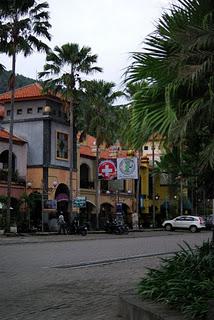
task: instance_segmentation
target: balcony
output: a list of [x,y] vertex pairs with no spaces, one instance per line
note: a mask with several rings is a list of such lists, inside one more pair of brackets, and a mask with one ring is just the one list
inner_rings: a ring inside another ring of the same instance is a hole
[[[25,179],[24,178],[19,176],[18,172],[17,170],[12,173],[12,182],[20,185],[25,185],[26,183]],[[8,177],[8,170],[4,169],[0,169],[0,181],[4,183],[7,183]]]

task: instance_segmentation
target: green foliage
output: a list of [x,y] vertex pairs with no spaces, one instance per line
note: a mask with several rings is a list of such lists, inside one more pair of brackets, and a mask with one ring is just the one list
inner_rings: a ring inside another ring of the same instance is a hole
[[80,48],[78,44],[74,43],[66,43],[60,47],[56,46],[53,51],[49,50],[46,57],[46,63],[44,66],[44,71],[39,73],[39,78],[47,78],[44,81],[44,90],[51,90],[52,92],[59,93],[64,96],[67,101],[71,100],[74,101],[74,93],[75,89],[78,89],[78,86],[81,82],[81,76],[103,71],[100,67],[94,65],[97,61],[97,55],[92,53],[90,47],[84,47]]
[[[133,84],[148,82],[141,87],[133,97],[132,105],[131,126],[134,127],[133,145],[138,148],[146,142],[150,133],[158,133],[165,139],[174,144],[178,144],[185,139],[192,141],[192,137],[200,140],[202,144],[195,144],[198,154],[200,151],[199,164],[201,170],[208,167],[214,167],[214,154],[213,135],[214,131],[213,120],[213,103],[214,83],[213,72],[214,68],[213,49],[213,1],[207,0],[179,0],[168,10],[164,11],[156,26],[156,30],[145,38],[143,51],[132,53],[133,62],[126,72],[126,82]],[[202,142],[201,133],[205,133]]]
[[94,80],[90,81],[86,81],[82,82],[82,87],[84,94],[82,95],[81,106],[80,105],[81,111],[78,118],[79,126],[83,135],[88,134],[96,137],[96,142],[99,147],[102,143],[106,143],[108,146],[113,144],[117,139],[119,135],[118,134],[119,129],[121,128],[119,124],[122,110],[114,104],[118,97],[122,97],[123,93],[119,91],[114,91],[115,87],[115,84],[110,82],[106,82],[102,80]]
[[173,256],[169,258],[162,259],[162,264],[159,269],[149,269],[148,274],[143,278],[139,284],[139,293],[142,297],[151,299],[168,304],[179,310],[189,319],[205,319],[207,314],[208,305],[207,301],[214,298],[214,248],[212,243],[208,241],[203,243],[201,247],[196,246],[193,250],[186,242],[184,247],[181,246],[181,250]]
[[[9,79],[11,75],[11,71],[6,71],[6,70],[1,73],[0,74],[0,94],[5,92],[9,90],[8,83]],[[19,74],[17,74],[16,77],[15,88],[19,88],[24,86],[30,84],[34,83],[36,80],[29,78]]]
[[48,31],[51,26],[49,22],[49,12],[46,10],[50,7],[47,2],[40,2],[33,0],[29,1],[25,0],[9,0],[7,1],[0,1],[0,33],[1,37],[0,46],[0,52],[5,53],[9,56],[13,56],[19,53],[23,53],[25,57],[29,55],[36,49],[38,51],[47,51],[49,49],[47,45],[40,40],[41,36],[49,40],[52,39]]

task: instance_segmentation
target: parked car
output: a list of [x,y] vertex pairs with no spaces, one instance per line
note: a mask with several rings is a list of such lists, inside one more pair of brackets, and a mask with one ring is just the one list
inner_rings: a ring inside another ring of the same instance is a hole
[[164,230],[171,231],[177,229],[187,229],[193,232],[202,231],[200,230],[205,229],[205,222],[203,218],[199,216],[195,216],[183,215],[181,216],[179,216],[171,220],[167,220],[163,222],[162,226],[166,229]]

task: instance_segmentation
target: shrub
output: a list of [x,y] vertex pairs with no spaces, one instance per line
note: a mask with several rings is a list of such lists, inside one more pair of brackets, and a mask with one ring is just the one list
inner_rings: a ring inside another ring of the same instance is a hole
[[148,274],[139,282],[139,293],[142,297],[151,299],[160,302],[168,304],[180,311],[189,319],[205,319],[207,315],[208,305],[208,300],[213,299],[214,297],[214,247],[212,242],[207,241],[200,247],[196,246],[193,250],[186,242],[184,247],[180,246],[181,250],[171,257],[162,259],[162,263],[159,269],[148,269]]

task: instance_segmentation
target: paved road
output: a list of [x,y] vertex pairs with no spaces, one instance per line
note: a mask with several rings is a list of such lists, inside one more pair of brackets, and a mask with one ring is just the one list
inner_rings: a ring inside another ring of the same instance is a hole
[[147,267],[156,266],[160,263],[157,254],[171,252],[179,249],[178,243],[182,244],[184,239],[191,245],[200,244],[211,236],[211,232],[202,232],[197,234],[183,233],[171,233],[138,233],[123,237],[111,237],[103,235],[92,235],[85,238],[75,238],[77,241],[71,241],[72,238],[61,236],[37,237],[13,239],[0,238],[0,320],[7,320],[48,320],[52,319],[73,320],[96,320],[119,319],[117,315],[117,301],[118,293],[135,287],[145,272]]

